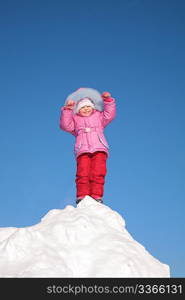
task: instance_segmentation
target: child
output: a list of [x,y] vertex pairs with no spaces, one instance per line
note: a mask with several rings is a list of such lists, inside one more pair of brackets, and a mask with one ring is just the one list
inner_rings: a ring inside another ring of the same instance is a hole
[[104,103],[104,110],[100,111],[96,109],[95,104],[90,98],[86,97],[80,100],[75,107],[75,102],[72,100],[68,100],[65,106],[62,108],[60,122],[60,128],[72,134],[76,137],[76,141],[74,149],[77,163],[76,178],[76,203],[78,204],[87,194],[100,203],[103,203],[102,199],[104,191],[104,185],[106,173],[106,161],[109,154],[109,148],[103,132],[105,127],[114,119],[116,110],[115,99],[112,98],[110,92],[104,92],[101,96]]

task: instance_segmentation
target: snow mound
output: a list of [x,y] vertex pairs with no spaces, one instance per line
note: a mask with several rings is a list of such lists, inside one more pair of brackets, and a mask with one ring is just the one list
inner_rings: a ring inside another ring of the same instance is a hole
[[97,202],[87,195],[76,207],[69,205],[64,209],[54,209],[49,211],[41,220],[37,225],[23,228],[0,228],[0,277],[104,277],[170,277],[170,273],[168,265],[162,263],[150,255],[143,246],[133,239],[131,235],[126,231],[124,219],[116,212],[105,205]]

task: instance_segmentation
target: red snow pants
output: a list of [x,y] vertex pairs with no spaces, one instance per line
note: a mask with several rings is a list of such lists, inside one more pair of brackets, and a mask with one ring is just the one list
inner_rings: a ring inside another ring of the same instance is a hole
[[97,199],[102,198],[104,191],[104,187],[106,172],[107,171],[106,166],[107,154],[104,152],[97,152],[93,153],[85,153],[81,155],[77,158],[76,184],[76,194],[77,198],[82,198],[86,195],[88,195],[95,199]]

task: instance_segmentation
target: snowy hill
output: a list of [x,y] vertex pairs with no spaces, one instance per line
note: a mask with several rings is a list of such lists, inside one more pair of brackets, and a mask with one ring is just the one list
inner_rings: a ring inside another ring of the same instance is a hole
[[68,205],[64,210],[54,209],[48,212],[37,225],[23,228],[0,228],[0,277],[170,277],[169,267],[150,255],[141,244],[134,240],[125,228],[125,221],[118,213],[112,210],[106,205],[98,203],[91,198],[87,196],[77,207]]

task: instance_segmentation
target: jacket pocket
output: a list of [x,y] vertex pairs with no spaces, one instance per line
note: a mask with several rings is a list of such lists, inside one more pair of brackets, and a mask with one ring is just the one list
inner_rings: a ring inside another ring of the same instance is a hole
[[77,145],[75,145],[75,149],[74,150],[76,154],[79,152],[82,146],[82,142],[81,142]]
[[98,134],[99,141],[108,149],[109,149],[109,146],[106,141],[105,138],[102,137]]

